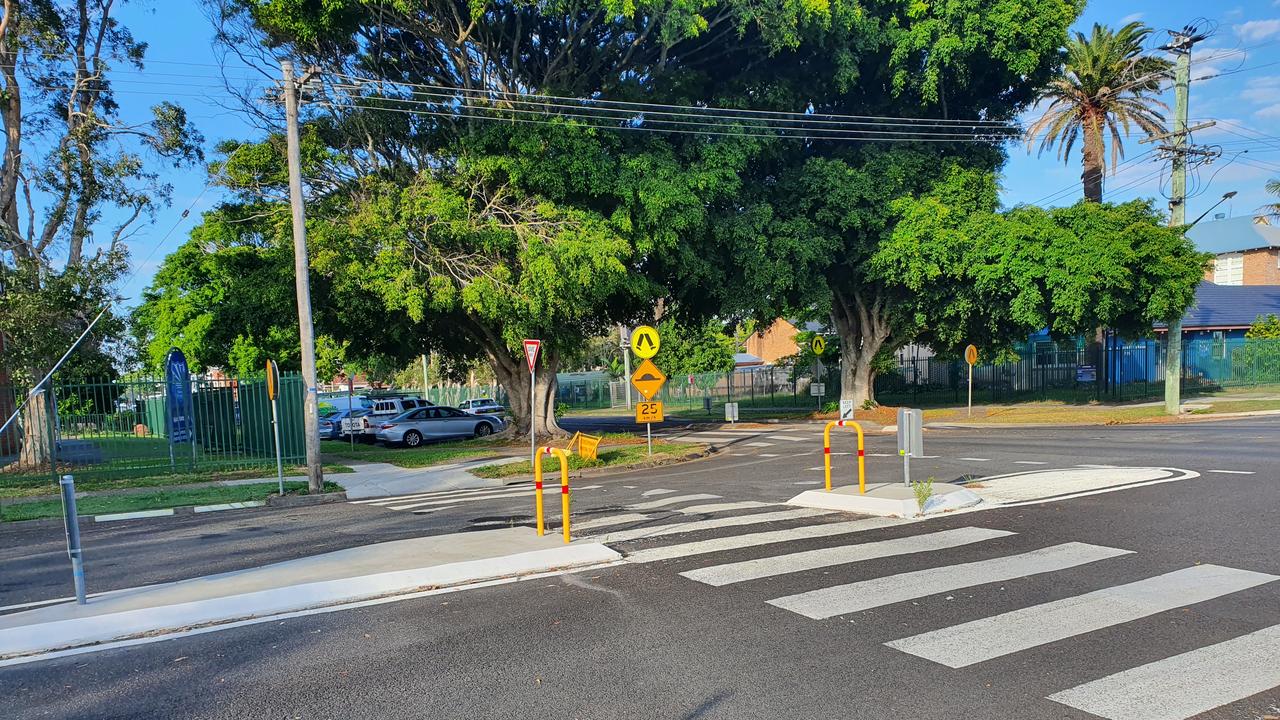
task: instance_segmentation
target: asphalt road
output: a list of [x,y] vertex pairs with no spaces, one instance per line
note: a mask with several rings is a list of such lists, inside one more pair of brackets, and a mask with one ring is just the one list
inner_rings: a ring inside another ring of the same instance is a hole
[[[1001,718],[1186,717],[1212,707],[1204,717],[1256,719],[1280,714],[1280,687],[1265,678],[1280,653],[1280,639],[1257,635],[1280,621],[1280,553],[1280,490],[1274,445],[1280,419],[1263,418],[1182,425],[932,431],[912,471],[945,480],[1087,464],[1174,467],[1199,472],[1199,478],[1044,504],[988,511],[858,532],[706,552],[250,626],[173,640],[0,669],[0,695],[19,717],[301,717],[860,718]],[[528,493],[397,510],[368,503],[132,522],[89,528],[90,588],[102,590],[203,574],[362,543],[528,519]],[[718,503],[776,503],[821,480],[820,426],[779,427],[722,440],[716,456],[686,465],[575,481],[574,504],[578,522],[619,514],[625,504],[712,494],[651,509],[648,526],[748,515],[769,509],[683,514],[678,509]],[[67,572],[59,530],[0,530],[3,605],[65,594]],[[815,566],[800,564],[795,553],[906,537],[913,546],[946,529],[992,536],[936,550]],[[653,551],[710,540],[850,521],[837,514],[612,542],[634,561]],[[872,480],[901,477],[891,436],[867,442]],[[718,586],[697,580],[747,572],[731,563],[780,556],[741,581]],[[1115,691],[1117,673],[1145,671],[1159,679],[1145,698],[1128,679]],[[1035,574],[1000,569],[1025,553],[1063,553],[1067,560],[1031,555]],[[943,592],[913,573],[930,570],[965,580]],[[855,601],[827,588],[891,577],[884,585],[860,588]],[[1007,614],[1064,600],[1068,609],[1038,608],[1029,624]],[[836,467],[848,473],[851,456],[836,456]],[[1116,711],[1117,696],[1138,703]]]

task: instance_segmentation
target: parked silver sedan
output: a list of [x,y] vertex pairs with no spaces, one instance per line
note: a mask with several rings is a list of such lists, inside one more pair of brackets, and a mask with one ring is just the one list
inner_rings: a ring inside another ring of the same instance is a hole
[[441,406],[432,406],[408,411],[380,423],[375,437],[388,445],[402,444],[408,447],[418,447],[428,440],[488,436],[505,428],[506,424],[500,417],[489,415],[482,416],[472,415],[451,407]]

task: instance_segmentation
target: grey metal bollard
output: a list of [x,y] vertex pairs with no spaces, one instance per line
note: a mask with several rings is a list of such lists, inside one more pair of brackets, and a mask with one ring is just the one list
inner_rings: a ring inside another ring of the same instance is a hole
[[63,475],[60,480],[64,512],[64,519],[68,548],[68,553],[72,563],[75,592],[77,603],[82,605],[86,603],[85,579],[80,534],[79,529],[73,475]]

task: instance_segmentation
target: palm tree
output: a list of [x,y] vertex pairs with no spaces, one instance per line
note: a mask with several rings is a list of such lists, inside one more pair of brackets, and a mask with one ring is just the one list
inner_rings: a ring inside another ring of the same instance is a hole
[[1039,154],[1058,144],[1058,157],[1066,162],[1077,140],[1082,142],[1082,178],[1085,199],[1097,202],[1102,201],[1102,182],[1107,166],[1104,137],[1109,132],[1112,170],[1123,156],[1121,128],[1127,138],[1133,124],[1150,136],[1164,132],[1164,118],[1160,111],[1169,107],[1154,96],[1172,64],[1168,60],[1144,54],[1143,43],[1153,30],[1134,21],[1115,31],[1095,23],[1089,38],[1078,32],[1066,44],[1061,73],[1041,94],[1039,100],[1050,101],[1043,115],[1027,129],[1028,152],[1039,140]]
[[[1280,219],[1280,201],[1266,204],[1261,209],[1263,214],[1269,217]],[[1266,183],[1265,188],[1267,192],[1276,196],[1280,200],[1280,179],[1271,179]]]

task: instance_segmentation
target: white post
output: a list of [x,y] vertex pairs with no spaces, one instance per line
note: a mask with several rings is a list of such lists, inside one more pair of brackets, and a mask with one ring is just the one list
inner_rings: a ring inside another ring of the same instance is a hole
[[648,448],[648,453],[651,457],[652,453],[652,442],[651,427],[651,423],[646,423],[646,428]]
[[423,399],[428,401],[428,363],[426,355],[422,353],[421,358],[423,385]]
[[535,432],[536,422],[535,414],[536,386],[536,363],[531,363],[530,366],[531,401],[530,406],[530,432],[531,454],[531,468],[536,468],[538,460],[536,450]]
[[969,363],[968,368],[968,416],[972,416],[972,403],[973,381],[973,364]]
[[276,391],[277,397],[272,399],[272,419],[277,465],[277,472],[279,488],[279,493],[282,497],[285,493],[283,476],[282,455],[280,436],[280,432],[278,422],[278,390]]
[[631,374],[630,357],[630,349],[624,326],[619,323],[620,346],[623,351],[624,367],[625,376],[623,382],[625,388],[627,409],[631,410],[632,406],[631,384],[630,379]]

